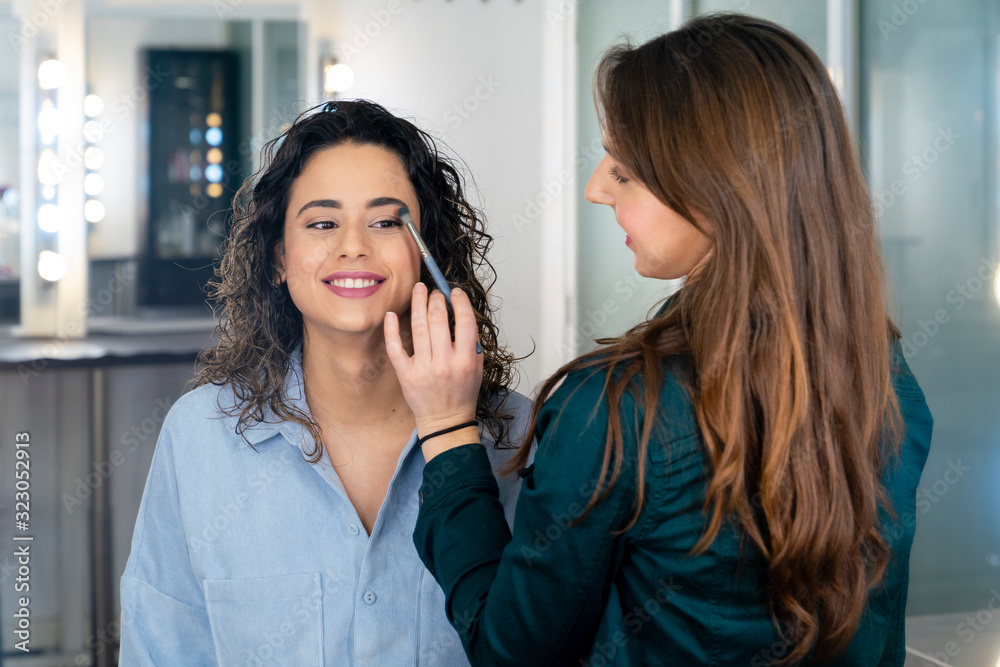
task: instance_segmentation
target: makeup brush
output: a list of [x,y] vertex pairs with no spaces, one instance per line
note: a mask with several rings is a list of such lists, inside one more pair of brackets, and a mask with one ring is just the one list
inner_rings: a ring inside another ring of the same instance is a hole
[[[436,285],[444,296],[448,305],[454,311],[451,301],[451,289],[444,276],[419,233],[409,213],[408,207],[403,206],[397,212],[416,243],[420,254],[433,278]],[[477,354],[483,352],[479,343],[477,340],[476,347]]]

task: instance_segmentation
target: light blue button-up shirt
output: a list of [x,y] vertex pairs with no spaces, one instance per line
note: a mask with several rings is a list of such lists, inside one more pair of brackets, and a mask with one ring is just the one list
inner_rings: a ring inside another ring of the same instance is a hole
[[[121,580],[122,636],[120,663],[123,667],[143,665],[292,665],[299,667],[318,665],[469,665],[458,637],[446,618],[443,592],[417,556],[412,540],[425,461],[415,445],[416,431],[403,450],[369,537],[327,456],[311,465],[302,458],[312,439],[300,424],[259,422],[244,431],[253,449],[236,433],[236,417],[225,416],[218,407],[233,405],[232,388],[206,384],[182,396],[169,411],[161,430],[138,514],[128,562]],[[513,415],[508,442],[518,444],[528,422],[530,401],[516,392],[508,397],[505,410]],[[292,403],[309,415],[302,387],[301,355],[294,355],[285,387]],[[512,476],[497,478],[508,524],[512,519],[520,479]],[[497,450],[487,431],[481,434],[495,470],[508,461],[515,450]]]

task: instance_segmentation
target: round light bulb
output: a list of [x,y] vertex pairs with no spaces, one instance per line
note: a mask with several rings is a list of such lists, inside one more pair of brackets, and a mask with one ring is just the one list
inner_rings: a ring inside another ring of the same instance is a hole
[[324,70],[324,88],[329,93],[341,93],[350,89],[354,81],[354,74],[350,67],[343,63],[339,63],[328,67]]
[[84,163],[87,170],[98,170],[104,165],[104,154],[101,149],[93,146],[85,148],[84,155]]
[[101,201],[94,199],[90,199],[85,202],[84,209],[84,216],[87,222],[94,223],[100,222],[104,219],[106,212],[105,206]]
[[104,111],[104,103],[102,98],[95,94],[89,94],[84,98],[83,107],[85,116],[92,118],[99,116]]
[[224,175],[222,167],[218,164],[210,164],[205,170],[206,179],[213,183],[218,183],[222,181]]
[[52,233],[57,232],[61,229],[63,222],[63,217],[61,209],[56,204],[44,204],[38,209],[37,219],[38,225],[43,231]]
[[66,68],[60,61],[53,59],[44,60],[39,66],[38,73],[39,84],[41,88],[48,90],[56,89],[65,83],[67,76]]
[[84,178],[84,191],[87,195],[94,196],[100,195],[103,190],[104,186],[103,178],[99,174],[93,173],[89,173]]
[[205,131],[205,139],[208,144],[212,146],[221,146],[223,136],[221,128],[216,127],[212,127]]
[[63,118],[58,109],[50,106],[39,111],[37,122],[38,128],[43,137],[53,137],[61,132],[63,128]]
[[56,252],[45,250],[40,253],[37,268],[39,274],[44,280],[52,282],[58,281],[66,275],[67,269],[67,263],[65,259]]
[[46,148],[40,153],[37,171],[39,181],[42,185],[49,186],[53,186],[58,185],[61,179],[58,173],[56,173],[57,155],[51,148]]
[[103,132],[98,122],[93,120],[85,122],[83,129],[83,136],[86,142],[93,144],[99,143],[103,137]]

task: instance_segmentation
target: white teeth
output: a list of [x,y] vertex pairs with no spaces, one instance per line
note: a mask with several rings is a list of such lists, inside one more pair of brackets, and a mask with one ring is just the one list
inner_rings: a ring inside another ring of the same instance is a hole
[[380,281],[369,279],[357,279],[347,278],[345,279],[335,279],[329,283],[334,286],[357,289],[373,286]]

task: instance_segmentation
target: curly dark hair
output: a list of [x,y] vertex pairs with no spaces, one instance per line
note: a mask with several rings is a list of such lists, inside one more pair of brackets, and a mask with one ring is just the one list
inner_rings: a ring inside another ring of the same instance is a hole
[[[202,352],[193,386],[231,384],[236,400],[235,406],[219,409],[229,416],[239,416],[237,431],[241,436],[250,424],[266,420],[268,407],[277,418],[305,425],[315,442],[306,459],[313,464],[321,458],[321,429],[308,414],[290,404],[284,390],[290,355],[303,338],[303,319],[289,295],[287,284],[275,285],[275,246],[283,237],[285,217],[291,186],[315,151],[349,142],[386,148],[400,158],[416,192],[420,208],[422,236],[449,283],[462,289],[469,297],[475,310],[484,357],[484,373],[477,404],[477,415],[499,443],[504,441],[510,416],[502,410],[515,376],[514,357],[501,345],[488,292],[497,276],[486,255],[494,239],[485,230],[484,215],[465,199],[464,181],[455,163],[441,152],[432,136],[374,103],[366,100],[338,101],[319,105],[303,112],[282,134],[264,145],[261,168],[241,186],[233,201],[233,222],[223,247],[223,255],[208,286],[209,295],[221,304],[223,317],[217,328],[218,345]],[[387,355],[371,363],[373,374],[389,363]],[[432,285],[430,273],[422,266],[421,280]]]

